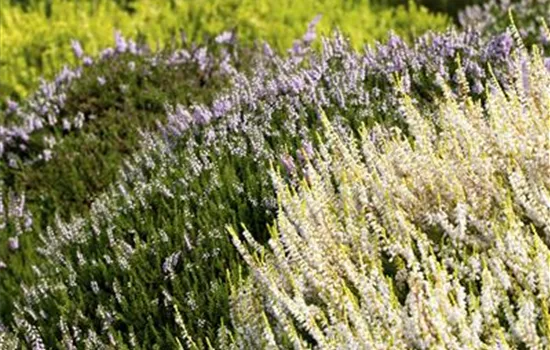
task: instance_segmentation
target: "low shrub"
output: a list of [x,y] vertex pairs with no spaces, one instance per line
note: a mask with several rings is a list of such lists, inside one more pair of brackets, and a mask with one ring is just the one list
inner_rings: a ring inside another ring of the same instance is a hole
[[493,82],[484,105],[469,98],[456,98],[449,93],[438,105],[436,114],[427,114],[413,106],[408,95],[403,97],[403,116],[409,128],[409,138],[400,130],[381,125],[362,129],[360,139],[340,133],[325,119],[324,141],[305,169],[306,176],[298,188],[289,188],[280,174],[275,176],[279,204],[276,224],[270,231],[269,249],[264,249],[246,230],[243,239],[231,228],[233,241],[251,270],[250,277],[233,286],[231,301],[234,332],[222,329],[223,348],[497,348],[545,348],[550,342],[550,205],[550,141],[548,134],[550,123],[550,77],[539,54],[515,60],[518,74],[513,87],[503,90]]
[[[411,46],[393,36],[387,45],[380,44],[361,54],[353,50],[340,34],[323,42],[321,52],[308,51],[305,46],[289,58],[281,58],[266,46],[264,55],[254,56],[254,70],[250,75],[232,71],[230,88],[216,96],[211,103],[194,105],[174,104],[168,107],[162,135],[152,134],[144,139],[139,151],[126,163],[118,181],[93,201],[90,211],[65,223],[61,219],[41,234],[41,243],[25,242],[33,245],[32,269],[19,262],[27,260],[26,254],[10,253],[2,283],[2,322],[9,326],[10,334],[24,342],[34,337],[50,347],[112,346],[118,348],[177,347],[183,330],[200,347],[223,345],[223,339],[218,341],[218,331],[223,324],[221,333],[240,332],[238,315],[230,313],[230,286],[237,286],[248,274],[241,262],[224,229],[226,225],[245,224],[252,236],[261,242],[266,242],[265,226],[273,220],[278,206],[269,172],[269,162],[285,168],[285,181],[296,187],[317,142],[315,135],[323,128],[320,107],[330,116],[335,129],[357,133],[363,123],[402,126],[407,134],[407,118],[400,108],[401,90],[417,101],[411,103],[429,116],[437,111],[440,96],[467,95],[477,80],[485,87],[489,75],[481,68],[494,61],[494,74],[508,89],[514,73],[513,44],[504,51],[490,51],[488,43],[475,34],[451,32],[426,35]],[[394,88],[395,75],[403,75],[402,90]],[[29,277],[18,291],[15,281],[26,273]],[[484,101],[484,91],[473,91],[475,100]],[[484,75],[469,67],[477,63]],[[458,52],[463,56],[458,65],[456,57]],[[449,82],[453,92],[446,90]]]

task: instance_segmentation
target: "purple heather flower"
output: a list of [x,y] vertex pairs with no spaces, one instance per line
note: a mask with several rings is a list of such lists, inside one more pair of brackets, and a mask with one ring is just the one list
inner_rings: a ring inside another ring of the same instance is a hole
[[269,57],[273,57],[274,55],[274,53],[272,49],[268,43],[266,42],[264,42],[263,45],[263,52],[265,56]]
[[84,53],[84,52],[80,43],[78,40],[71,40],[71,46],[73,50],[73,52],[76,58],[81,59]]
[[216,118],[218,118],[224,115],[228,112],[231,107],[231,105],[229,99],[225,98],[217,98],[213,103],[212,110],[213,108],[213,113]]
[[10,99],[8,99],[7,102],[8,112],[13,113],[14,113],[18,110],[19,106],[17,102],[13,101]]
[[399,36],[392,32],[390,35],[386,45],[383,45],[386,47],[390,49],[398,49],[403,47],[404,46],[404,42],[403,41]]
[[438,36],[433,39],[432,48],[437,55],[443,58],[453,58],[456,53],[456,47],[451,38],[447,36]]
[[470,60],[468,60],[463,63],[463,65],[467,74],[472,76],[473,77],[478,78],[482,78],[486,75],[484,70],[477,62]]
[[296,167],[293,158],[289,155],[287,154],[280,157],[281,162],[285,168],[288,174],[292,174],[295,171]]
[[304,79],[299,76],[293,76],[290,80],[290,84],[291,92],[292,90],[295,94],[299,94],[304,87],[305,85]]
[[93,59],[91,57],[87,56],[83,58],[83,64],[86,66],[91,66],[93,63]]
[[308,28],[306,32],[302,38],[302,41],[307,45],[311,43],[316,37],[316,26],[321,19],[322,17],[321,15],[317,15],[308,25]]
[[123,53],[127,51],[128,47],[128,45],[126,41],[122,35],[120,31],[116,30],[114,35],[115,37],[115,43],[116,51],[120,53]]
[[97,79],[97,80],[100,86],[101,84],[101,86],[105,85],[106,81],[106,79],[104,77],[100,76]]
[[71,70],[65,65],[61,71],[57,76],[55,79],[55,84],[58,85],[59,85],[64,82],[72,80],[73,71]]
[[187,109],[183,105],[178,104],[174,108],[169,106],[167,109],[168,129],[177,136],[181,135],[185,131],[192,125],[193,118]]
[[311,157],[314,155],[314,151],[312,143],[308,141],[304,141],[302,144],[302,146],[304,150],[309,157]]
[[212,117],[212,116],[211,112],[202,106],[195,106],[194,109],[193,116],[194,122],[200,125],[203,125],[209,123]]
[[233,40],[233,33],[230,31],[226,31],[220,34],[215,38],[215,42],[219,44],[231,43]]
[[289,51],[290,55],[294,57],[299,57],[304,54],[304,50],[302,46],[300,41],[296,40],[293,43],[292,47]]
[[203,47],[202,47],[197,50],[195,54],[194,59],[199,65],[200,69],[203,71],[205,70],[209,63],[208,53],[207,48]]
[[315,40],[316,36],[316,32],[314,31],[307,31],[302,38],[303,41],[307,44]]
[[503,60],[507,59],[510,55],[512,48],[514,44],[514,41],[512,37],[508,32],[503,34],[499,35],[490,41],[486,50],[486,59],[490,59],[490,58],[499,60]]
[[314,153],[313,147],[311,143],[308,141],[303,141],[302,144],[302,148],[298,153],[298,157],[300,161],[306,161],[306,159],[310,159],[313,157]]
[[473,85],[472,88],[472,92],[479,95],[479,94],[483,93],[484,89],[483,84],[478,80],[476,80]]
[[205,137],[205,140],[207,145],[211,145],[214,141],[216,138],[216,134],[214,130],[212,129],[210,129],[207,133]]
[[8,240],[8,245],[10,250],[14,251],[19,249],[20,246],[18,237],[10,237]]
[[113,56],[115,52],[114,49],[109,47],[109,48],[104,49],[100,54],[100,58],[103,59],[109,58]]

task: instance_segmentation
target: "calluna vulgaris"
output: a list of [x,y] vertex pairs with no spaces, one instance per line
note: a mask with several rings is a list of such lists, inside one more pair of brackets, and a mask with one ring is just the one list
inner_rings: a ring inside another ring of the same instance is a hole
[[412,105],[408,95],[402,97],[402,112],[412,140],[399,129],[378,125],[371,129],[362,129],[360,140],[338,133],[325,118],[325,142],[306,167],[306,178],[297,189],[290,189],[279,175],[275,176],[279,208],[267,250],[244,231],[245,242],[231,229],[235,244],[252,271],[252,276],[232,290],[232,318],[236,331],[229,342],[239,348],[322,348],[433,349],[548,348],[550,344],[550,79],[539,54],[523,56],[515,61],[519,72],[514,87],[502,91],[495,81],[484,106],[470,98],[454,98],[449,89],[434,115],[426,115]]
[[[206,347],[209,342],[221,347],[261,348],[308,347],[445,348],[546,347],[549,339],[549,227],[550,78],[540,54],[529,56],[515,45],[510,31],[486,39],[472,31],[429,34],[409,45],[393,35],[387,44],[366,48],[362,54],[351,50],[341,34],[325,40],[319,55],[307,49],[311,34],[305,36],[288,59],[277,57],[267,45],[264,55],[258,55],[256,71],[249,77],[228,66],[233,88],[220,94],[211,105],[167,106],[168,123],[162,126],[163,136],[146,135],[142,150],[128,161],[119,181],[93,202],[90,216],[59,223],[42,233],[42,242],[37,250],[46,258],[44,264],[34,267],[36,282],[22,286],[22,295],[13,306],[13,325],[0,335],[6,349],[24,341],[38,350],[47,346],[132,348],[163,341],[168,346]],[[250,268],[250,275],[242,273],[224,227],[229,224],[235,246]],[[274,213],[277,217],[267,249],[257,243]],[[9,130],[5,144],[16,149],[26,141]],[[267,164],[281,164],[285,174],[270,179]],[[247,224],[243,243],[237,228],[240,222]],[[229,267],[229,277],[218,278]],[[358,129],[364,122],[373,128]],[[223,322],[213,319],[223,313]]]

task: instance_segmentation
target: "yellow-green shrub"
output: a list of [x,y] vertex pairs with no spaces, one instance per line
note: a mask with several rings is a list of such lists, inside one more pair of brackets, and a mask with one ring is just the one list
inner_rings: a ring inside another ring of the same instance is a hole
[[443,16],[430,14],[424,9],[411,5],[409,9],[382,7],[370,4],[368,0],[354,1],[328,0],[317,1],[265,0],[196,0],[192,1],[180,0],[165,1],[159,0],[140,0],[135,3],[135,12],[131,14],[121,9],[115,2],[102,0],[78,2],[72,1],[52,0],[50,16],[46,17],[43,4],[36,3],[25,11],[19,6],[10,5],[9,0],[0,0],[0,30],[2,34],[0,65],[0,100],[8,96],[23,97],[35,86],[40,76],[50,77],[64,64],[75,62],[70,47],[71,39],[78,39],[87,53],[93,54],[113,42],[113,32],[118,28],[126,36],[143,35],[151,47],[163,46],[172,38],[179,39],[179,34],[182,29],[190,39],[199,41],[206,35],[214,35],[222,31],[235,29],[242,41],[251,43],[254,39],[265,39],[280,50],[290,47],[292,40],[304,34],[308,22],[318,13],[324,16],[318,27],[321,33],[338,26],[351,37],[353,43],[358,46],[367,41],[385,38],[390,28],[407,37],[432,29],[443,29],[449,21]]

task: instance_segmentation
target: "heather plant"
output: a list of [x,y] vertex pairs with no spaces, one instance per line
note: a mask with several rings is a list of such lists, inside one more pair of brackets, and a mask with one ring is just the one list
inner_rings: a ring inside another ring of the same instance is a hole
[[[36,251],[39,232],[61,220],[65,220],[76,214],[85,215],[97,195],[105,191],[115,179],[125,157],[138,150],[142,133],[153,130],[166,118],[165,102],[208,101],[212,92],[227,83],[227,70],[230,65],[246,66],[247,50],[234,51],[234,44],[214,42],[199,46],[189,44],[170,52],[151,53],[144,47],[118,36],[116,47],[105,49],[103,55],[92,60],[83,55],[83,64],[75,69],[64,69],[55,81],[43,83],[41,89],[24,103],[14,104],[3,116],[1,173],[6,201],[13,197],[12,206],[6,205],[6,225],[0,229],[0,258],[2,265],[0,308],[3,324],[11,311],[14,292],[20,290],[20,284],[32,283],[37,278],[31,266],[41,264],[43,257]],[[24,219],[9,213],[22,211],[34,217],[34,230],[27,230]],[[27,200],[22,204],[14,192]],[[20,246],[15,250],[12,243],[16,243]],[[25,227],[22,233],[19,227]]]
[[[234,41],[207,46],[178,50],[172,53],[156,55],[117,34],[116,47],[103,50],[103,55],[94,61],[76,47],[75,52],[85,63],[74,69],[65,68],[53,82],[44,82],[39,90],[23,105],[12,104],[3,115],[5,120],[1,132],[2,142],[0,150],[7,184],[21,193],[26,192],[31,202],[42,211],[45,224],[51,224],[54,212],[69,214],[87,207],[92,197],[113,180],[123,156],[135,149],[139,136],[138,129],[150,130],[165,119],[165,103],[174,102],[199,101],[224,84],[224,76],[228,79],[231,66],[244,70],[254,53],[234,47]],[[304,61],[314,32],[311,28],[300,42],[295,43],[290,62],[295,68],[304,65],[312,67],[307,74],[293,79],[283,92],[288,94],[324,71],[348,69],[350,74],[344,77],[325,77],[322,84],[333,84],[339,90],[331,93],[341,107],[349,103],[341,98],[352,95],[354,107],[366,102],[377,104],[376,115],[395,116],[396,104],[391,85],[395,73],[405,75],[407,88],[420,101],[429,101],[438,90],[441,80],[436,79],[439,74],[444,81],[456,78],[455,55],[463,57],[467,75],[473,90],[480,96],[487,74],[485,68],[489,62],[495,67],[495,72],[505,84],[508,60],[513,47],[511,34],[504,34],[487,41],[473,32],[463,33],[452,31],[442,34],[426,34],[410,45],[393,33],[387,43],[367,47],[363,54],[354,53],[342,36],[336,45],[325,44],[321,54]],[[314,98],[320,106],[328,107],[332,102],[323,91]],[[265,56],[269,58],[273,50],[266,46]],[[135,121],[128,126],[127,117]],[[101,131],[108,127],[112,132],[107,133]],[[222,107],[226,102],[216,103]]]
[[[405,92],[401,100],[401,112],[408,127],[408,136],[400,129],[380,125],[361,129],[359,139],[336,128],[325,118],[318,150],[308,160],[300,186],[289,187],[280,172],[274,176],[278,205],[277,218],[270,230],[269,248],[264,248],[246,229],[241,235],[230,229],[235,245],[251,270],[251,276],[232,286],[232,333],[223,328],[220,332],[228,348],[322,348],[333,349],[376,348],[421,349],[444,348],[517,348],[544,349],[550,345],[550,145],[550,78],[539,51],[529,57],[524,54],[517,56],[514,84],[503,90],[495,79],[489,83],[485,105],[467,96],[457,98],[446,88],[445,97],[437,102],[436,112],[427,114],[414,106]],[[467,91],[466,81],[462,78],[462,87]]]
[[348,34],[357,45],[385,37],[388,30],[392,29],[409,39],[430,29],[443,30],[449,22],[446,17],[429,13],[423,8],[413,5],[408,8],[371,4],[368,0],[345,2],[335,0],[310,2],[282,0],[272,1],[227,0],[223,1],[141,0],[132,3],[132,14],[118,6],[116,2],[107,0],[93,1],[48,1],[46,15],[43,2],[30,3],[26,8],[12,5],[9,0],[1,0],[0,5],[0,30],[2,34],[2,59],[0,63],[0,101],[7,98],[20,99],[35,89],[41,76],[50,79],[65,64],[76,62],[71,53],[71,42],[76,39],[88,53],[97,55],[103,47],[107,46],[114,31],[119,29],[124,36],[133,38],[139,36],[154,48],[164,48],[183,33],[193,42],[200,42],[221,32],[235,30],[243,42],[250,44],[257,39],[268,40],[274,48],[282,51],[291,46],[292,40],[302,34],[306,23],[319,13],[323,14],[324,18],[320,25],[322,31],[327,32],[338,26]]
[[[171,101],[199,101],[224,84],[229,66],[234,65],[239,69],[245,69],[248,60],[246,50],[235,49],[236,38],[227,32],[215,38],[217,45],[191,48],[157,55],[116,33],[116,47],[104,49],[99,58],[91,59],[76,41],[73,48],[74,55],[82,60],[82,65],[72,69],[66,67],[54,81],[42,83],[41,88],[27,101],[19,105],[12,101],[2,115],[4,120],[1,132],[2,143],[0,153],[5,161],[2,165],[7,183],[19,193],[28,193],[31,205],[41,209],[40,222],[51,224],[55,212],[63,213],[65,217],[88,207],[95,193],[100,192],[113,180],[123,156],[135,150],[139,136],[138,129],[150,130],[165,118],[164,103]],[[376,115],[395,115],[395,97],[379,98],[383,95],[393,96],[391,81],[395,73],[405,75],[405,85],[417,101],[430,101],[440,90],[441,81],[456,79],[455,57],[459,55],[463,58],[468,80],[475,94],[482,96],[483,84],[487,77],[486,65],[492,64],[500,81],[505,84],[508,61],[514,46],[511,33],[503,33],[487,40],[472,31],[458,32],[452,30],[443,34],[426,34],[410,45],[393,33],[387,43],[367,47],[362,56],[349,52],[348,44],[342,38],[337,54],[304,63],[311,65],[328,65],[330,69],[354,68],[351,73],[357,75],[346,89],[335,94],[338,99],[352,92],[360,77],[364,77],[363,100],[378,104]],[[301,44],[295,43],[292,52],[292,60],[300,61],[314,34],[311,24]],[[321,93],[318,100],[325,107],[329,102]],[[129,127],[125,115],[130,115],[135,122]],[[185,76],[186,84],[180,84],[179,76]],[[330,84],[340,84],[341,78],[335,78]],[[108,126],[113,131],[108,133],[101,132]],[[271,50],[268,45],[265,55],[269,56]],[[337,104],[344,105],[346,101],[339,100]]]
[[[310,51],[303,38],[300,48],[290,58],[281,58],[266,45],[264,55],[254,56],[254,73],[246,74],[230,69],[231,88],[217,95],[210,104],[169,104],[162,134],[146,136],[138,152],[126,161],[118,181],[92,201],[90,212],[67,221],[60,219],[40,234],[40,243],[35,243],[32,269],[8,265],[2,283],[2,322],[18,339],[30,345],[33,338],[49,347],[81,347],[150,348],[154,345],[171,348],[185,342],[180,335],[200,348],[223,343],[218,337],[218,328],[223,324],[221,334],[234,331],[230,312],[229,286],[236,286],[247,274],[246,269],[239,274],[241,262],[224,229],[226,225],[245,224],[253,237],[261,242],[266,238],[265,227],[273,218],[277,205],[268,169],[269,162],[284,167],[286,181],[295,186],[313,152],[317,132],[322,129],[320,108],[326,111],[337,129],[358,130],[362,123],[369,125],[379,122],[395,126],[406,121],[399,107],[401,91],[390,85],[396,74],[404,74],[403,87],[425,113],[433,113],[435,109],[429,103],[445,92],[444,76],[437,80],[440,91],[433,89],[429,74],[437,75],[442,66],[456,80],[453,94],[461,94],[466,85],[456,60],[457,51],[440,49],[456,46],[472,36],[450,31],[440,36],[429,35],[420,39],[412,48],[395,37],[387,44],[369,48],[362,54],[352,50],[341,35],[324,40],[321,53]],[[494,72],[503,82],[514,73],[510,50],[496,66]],[[485,44],[480,38],[479,47],[473,46],[470,60],[482,62]],[[8,288],[19,276],[27,276],[20,289]],[[434,51],[443,56],[441,63],[434,59]]]
[[[19,251],[11,254],[1,281],[2,322],[20,341],[56,347],[108,346],[119,348],[177,347],[180,330],[184,329],[200,348],[217,339],[216,331],[222,322],[232,331],[228,285],[238,284],[240,261],[223,227],[244,223],[257,240],[265,238],[265,225],[270,222],[277,206],[267,168],[270,162],[283,165],[288,181],[295,184],[306,159],[312,155],[316,131],[322,127],[319,108],[326,110],[336,128],[357,131],[361,123],[383,122],[393,126],[406,122],[400,110],[400,91],[393,86],[395,75],[403,75],[402,88],[414,99],[413,104],[434,113],[435,101],[450,83],[454,94],[463,94],[467,81],[476,99],[484,100],[483,88],[489,75],[486,69],[490,64],[497,79],[507,88],[514,66],[511,56],[515,49],[508,32],[488,41],[472,32],[450,32],[423,36],[412,45],[394,35],[388,43],[367,47],[364,52],[355,52],[341,35],[323,41],[320,53],[310,52],[312,30],[295,44],[289,58],[281,58],[266,44],[263,55],[254,56],[253,74],[241,73],[230,64],[220,63],[221,70],[231,81],[231,87],[211,99],[201,93],[194,96],[167,85],[169,92],[162,90],[142,110],[149,126],[159,121],[163,135],[148,135],[139,147],[130,147],[122,154],[133,154],[110,189],[104,189],[118,165],[112,167],[108,176],[97,174],[85,156],[86,142],[105,133],[105,126],[137,110],[131,106],[142,102],[141,89],[128,85],[130,99],[119,89],[105,89],[119,85],[146,78],[128,69],[133,60],[138,72],[160,66],[158,75],[152,73],[151,88],[169,82],[180,83],[183,76],[202,75],[200,48],[190,61],[184,51],[168,57],[192,66],[190,70],[164,70],[166,59],[125,52],[135,46],[119,37],[116,48],[108,50],[67,84],[69,93],[43,97],[37,105],[54,106],[43,117],[56,119],[50,127],[32,129],[28,137],[38,141],[29,144],[24,136],[6,140],[5,155],[24,167],[7,170],[15,176],[27,176],[32,168],[37,177],[17,183],[17,190],[26,193],[27,202],[35,203],[32,211],[45,210],[50,228],[30,233]],[[60,196],[47,207],[45,185],[37,186],[34,192],[27,187],[37,183],[48,168],[51,172],[42,185],[57,177],[60,190],[69,177],[60,177],[58,169],[67,162],[39,156],[50,149],[52,157],[68,155],[90,165],[87,177],[75,176],[74,184],[88,184],[90,179],[106,177],[99,187],[86,190],[84,197],[92,211],[78,210],[81,214],[68,220],[54,215],[73,205]],[[112,109],[118,113],[106,114],[105,124],[95,124],[100,118],[87,118],[82,126],[93,128],[86,139],[76,127],[78,111],[99,111]],[[17,120],[4,131],[7,136],[31,119],[24,106],[11,106]],[[60,137],[52,147],[42,138],[44,132]],[[217,39],[223,46],[234,39],[224,34]],[[217,82],[190,80],[190,86],[201,85]],[[166,113],[159,107],[158,100],[167,101]],[[506,45],[492,45],[492,40],[502,40]],[[66,118],[71,128],[67,131],[62,119]],[[465,71],[458,69],[457,54]],[[40,243],[30,241],[41,234]],[[75,144],[85,147],[75,153]],[[118,125],[127,126],[127,118]],[[96,102],[89,103],[88,94]]]
[[73,69],[65,68],[54,81],[43,81],[39,90],[22,104],[13,103],[1,116],[4,120],[0,132],[0,156],[3,160],[1,167],[5,184],[20,193],[27,193],[31,205],[43,227],[51,222],[57,212],[67,219],[71,213],[80,212],[88,206],[95,193],[101,192],[113,181],[124,156],[132,153],[138,147],[141,131],[154,130],[165,118],[165,104],[174,101],[208,101],[211,94],[228,82],[227,67],[233,65],[243,69],[250,54],[247,50],[237,50],[233,44],[212,42],[199,46],[182,43],[180,48],[173,51],[152,53],[146,48],[117,34],[115,47],[104,49],[103,56],[92,59],[75,49],[84,63]]
[[501,32],[510,25],[509,12],[513,16],[518,27],[522,39],[527,47],[536,44],[547,49],[550,42],[550,38],[542,29],[542,21],[550,22],[550,1],[546,0],[523,0],[519,1],[503,0],[491,0],[481,4],[475,5],[465,8],[459,15],[459,21],[461,26],[465,28],[470,28],[486,36]]

